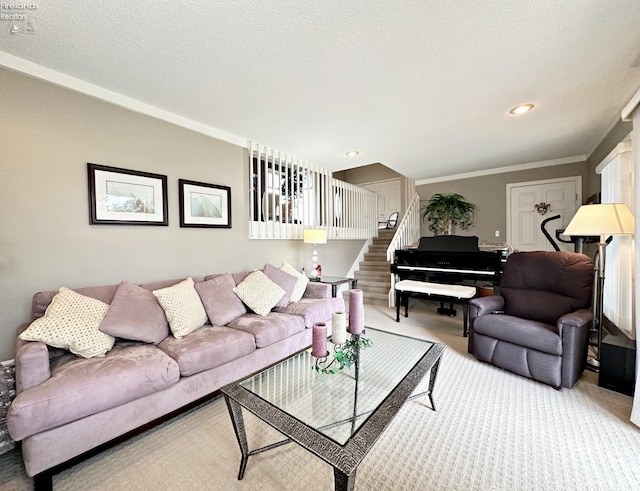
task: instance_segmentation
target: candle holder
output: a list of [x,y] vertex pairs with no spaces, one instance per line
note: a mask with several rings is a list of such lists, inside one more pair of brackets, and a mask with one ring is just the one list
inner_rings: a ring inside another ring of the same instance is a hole
[[333,374],[337,373],[345,368],[350,368],[353,364],[358,365],[360,350],[372,347],[373,343],[369,338],[364,337],[364,332],[361,334],[352,334],[350,339],[343,344],[334,346],[334,353],[330,360],[330,353],[323,357],[315,357],[315,363],[311,366],[312,370],[322,373],[329,374]]

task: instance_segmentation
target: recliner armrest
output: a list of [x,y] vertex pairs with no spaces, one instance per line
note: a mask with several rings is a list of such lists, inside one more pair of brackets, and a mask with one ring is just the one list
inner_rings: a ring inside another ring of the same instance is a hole
[[556,323],[559,335],[562,336],[565,328],[573,329],[582,327],[592,322],[593,318],[593,313],[591,309],[581,309],[576,311],[566,314],[559,318]]
[[470,318],[473,319],[482,315],[490,314],[504,309],[504,298],[499,295],[490,296],[480,297],[474,298],[469,301],[470,311]]

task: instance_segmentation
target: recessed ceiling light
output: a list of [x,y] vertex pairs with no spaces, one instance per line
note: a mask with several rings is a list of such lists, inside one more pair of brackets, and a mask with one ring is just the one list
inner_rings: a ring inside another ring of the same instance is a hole
[[349,157],[355,157],[359,155],[360,153],[359,151],[355,150],[350,150],[346,152],[346,155]]
[[528,103],[526,104],[521,104],[512,108],[509,112],[510,113],[516,115],[524,114],[525,113],[530,111],[534,108],[533,104]]

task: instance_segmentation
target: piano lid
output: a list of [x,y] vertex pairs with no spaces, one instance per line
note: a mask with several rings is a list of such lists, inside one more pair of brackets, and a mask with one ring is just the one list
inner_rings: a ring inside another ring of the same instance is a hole
[[421,279],[429,281],[449,282],[454,283],[466,280],[498,282],[502,267],[502,253],[498,251],[480,251],[478,245],[478,236],[465,236],[447,235],[445,236],[425,237],[421,238],[417,249],[400,249],[395,251],[394,262],[391,266],[391,272],[398,274],[401,279]]

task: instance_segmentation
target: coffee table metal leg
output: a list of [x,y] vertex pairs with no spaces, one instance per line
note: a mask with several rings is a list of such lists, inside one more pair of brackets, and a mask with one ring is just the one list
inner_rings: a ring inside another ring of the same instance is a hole
[[239,472],[238,476],[238,480],[242,480],[244,475],[249,455],[248,445],[247,440],[241,405],[236,402],[225,395],[225,399],[233,425],[237,440],[242,454]]
[[468,337],[468,325],[469,309],[470,309],[468,300],[463,302],[463,337]]
[[439,366],[440,362],[440,357],[431,368],[430,373],[429,389],[428,393],[432,408],[432,410],[436,411],[436,409],[433,397],[433,392]]
[[353,491],[355,488],[356,473],[357,469],[353,471],[353,473],[348,476],[338,469],[334,467],[334,487],[335,491]]

